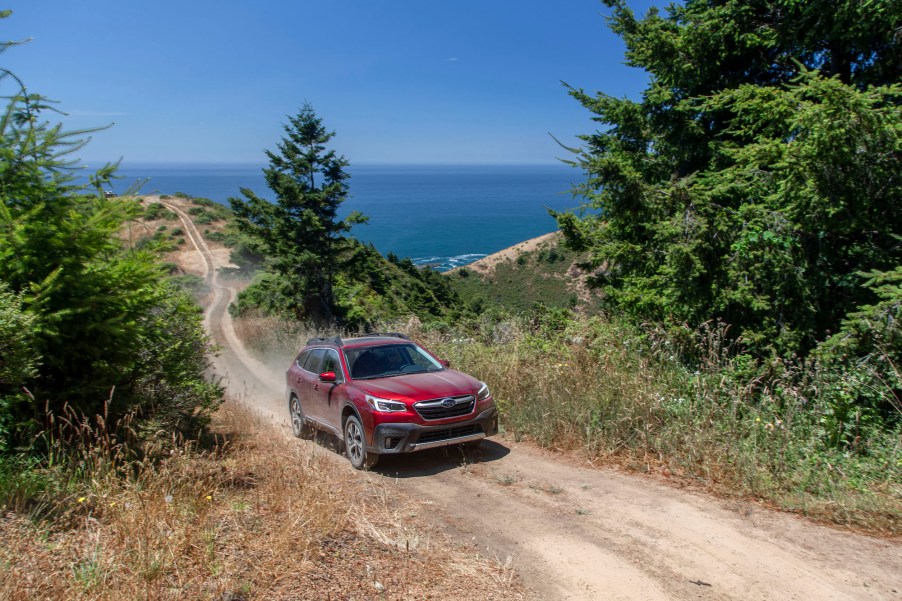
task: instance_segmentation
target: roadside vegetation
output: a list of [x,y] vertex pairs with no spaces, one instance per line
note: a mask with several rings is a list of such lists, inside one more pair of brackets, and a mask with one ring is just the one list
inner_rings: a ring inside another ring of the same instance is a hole
[[[124,234],[142,213],[141,204],[133,197],[105,198],[104,186],[115,173],[115,165],[107,165],[90,176],[88,183],[80,183],[74,174],[82,167],[67,157],[82,146],[86,131],[67,131],[45,119],[53,113],[48,100],[27,90],[14,75],[6,71],[0,82],[10,94],[0,118],[0,312],[0,458],[5,486],[16,480],[9,475],[24,465],[45,465],[50,459],[48,442],[39,435],[55,417],[103,416],[104,421],[133,420],[133,431],[148,444],[172,434],[201,435],[221,399],[221,389],[206,377],[210,345],[202,329],[200,308],[170,282],[154,243],[139,248]],[[9,493],[11,489],[0,489],[0,500]]]
[[849,385],[828,360],[775,360],[762,367],[734,354],[725,327],[708,323],[691,344],[692,357],[686,357],[685,341],[672,338],[660,329],[604,316],[576,317],[561,311],[545,311],[526,318],[476,322],[463,329],[427,329],[413,333],[455,365],[488,382],[499,405],[504,431],[515,439],[527,438],[549,448],[576,452],[597,464],[612,463],[631,470],[664,475],[683,485],[704,488],[721,495],[757,498],[775,506],[828,521],[896,535],[902,534],[902,429],[899,424],[865,417],[850,404]]
[[[850,398],[846,382],[828,360],[773,360],[764,370],[747,357],[737,356],[722,324],[707,324],[690,343],[652,325],[636,326],[630,320],[603,315],[579,316],[568,310],[539,308],[527,315],[486,316],[455,321],[422,323],[416,319],[378,324],[379,330],[403,332],[452,362],[452,366],[487,381],[499,407],[502,434],[514,440],[528,440],[547,448],[584,458],[594,467],[611,466],[666,478],[676,484],[728,497],[752,499],[819,520],[892,536],[902,535],[902,428],[877,420],[862,419]],[[285,365],[309,336],[336,333],[333,329],[256,316],[236,320],[238,336],[263,359]]]
[[0,598],[12,601],[36,599],[230,599],[406,599],[447,598],[449,590],[460,599],[523,599],[525,594],[505,562],[456,546],[416,517],[422,508],[393,491],[390,483],[348,478],[345,462],[333,459],[331,451],[300,445],[238,403],[226,403],[214,417],[207,445],[181,438],[170,440],[163,457],[134,458],[121,440],[126,423],[114,428],[99,421],[56,421],[52,432],[54,461],[31,472],[34,483],[55,481],[57,491],[21,490],[14,502],[7,499],[0,523]]

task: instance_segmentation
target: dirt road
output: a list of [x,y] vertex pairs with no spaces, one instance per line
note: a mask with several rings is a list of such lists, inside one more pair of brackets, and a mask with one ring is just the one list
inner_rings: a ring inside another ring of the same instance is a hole
[[[484,441],[477,457],[463,457],[458,450],[435,450],[404,457],[385,457],[370,475],[355,474],[348,465],[349,477],[371,477],[419,501],[422,513],[462,539],[511,564],[539,597],[551,600],[661,599],[824,600],[886,599],[902,601],[902,545],[815,525],[795,516],[766,510],[752,504],[723,501],[665,486],[648,479],[574,465],[536,448],[502,439]],[[206,322],[221,351],[215,365],[230,389],[262,413],[271,416],[288,431],[287,412],[282,399],[282,375],[249,355],[235,335],[227,308],[236,291],[214,271],[221,266],[186,214],[174,205],[168,205],[184,220],[184,228],[203,259],[202,271],[213,291]]]

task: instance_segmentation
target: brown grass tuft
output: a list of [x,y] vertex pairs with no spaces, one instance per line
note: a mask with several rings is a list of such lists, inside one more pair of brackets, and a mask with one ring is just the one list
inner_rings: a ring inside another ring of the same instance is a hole
[[37,522],[8,507],[0,522],[0,599],[347,599],[496,598],[523,599],[522,589],[511,581],[510,567],[472,557],[413,518],[413,506],[384,483],[353,472],[342,459],[312,443],[289,439],[236,403],[226,403],[216,418],[217,445],[203,452],[191,445],[179,445],[162,462],[144,463],[132,479],[86,478],[77,496],[67,497],[70,520]]

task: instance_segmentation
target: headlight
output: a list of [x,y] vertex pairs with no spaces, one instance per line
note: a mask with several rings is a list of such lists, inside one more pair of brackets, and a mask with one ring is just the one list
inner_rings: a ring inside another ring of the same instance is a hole
[[477,400],[482,401],[486,400],[490,396],[490,392],[486,383],[482,383],[480,388],[477,394]]
[[402,412],[408,410],[405,404],[401,402],[379,398],[368,395],[365,398],[366,401],[374,410],[382,412]]

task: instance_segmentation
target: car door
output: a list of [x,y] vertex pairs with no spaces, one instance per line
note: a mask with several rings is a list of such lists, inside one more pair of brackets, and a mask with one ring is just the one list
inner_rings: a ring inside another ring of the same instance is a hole
[[334,373],[336,378],[335,382],[319,382],[319,386],[313,389],[318,398],[319,407],[323,421],[334,428],[339,432],[341,431],[340,416],[340,400],[345,392],[344,387],[345,379],[340,359],[337,351],[333,349],[328,349],[323,358],[322,373],[329,372]]
[[307,355],[303,363],[299,365],[300,369],[293,370],[294,381],[292,385],[300,398],[303,412],[307,418],[321,422],[323,418],[319,407],[321,403],[318,398],[319,375],[327,348],[315,348]]

